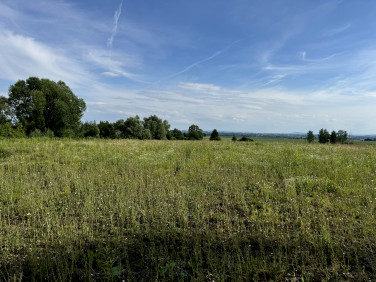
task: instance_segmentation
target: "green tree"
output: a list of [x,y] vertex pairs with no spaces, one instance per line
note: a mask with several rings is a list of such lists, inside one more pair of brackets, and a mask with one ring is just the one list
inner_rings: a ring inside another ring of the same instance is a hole
[[232,137],[232,141],[237,141],[237,137],[235,135]]
[[339,130],[337,134],[337,141],[342,144],[346,143],[348,139],[348,136],[347,131],[341,130]]
[[313,131],[309,130],[311,131],[308,131],[306,139],[307,139],[308,143],[312,143],[314,140],[314,135]]
[[188,138],[192,140],[202,140],[204,135],[202,129],[200,129],[198,125],[193,124],[189,127],[188,132]]
[[151,139],[151,135],[149,130],[144,128],[143,124],[141,120],[137,114],[135,117],[128,117],[124,124],[125,126],[125,136],[126,138],[135,139],[140,139],[142,140],[147,139]]
[[34,77],[29,77],[26,81],[20,80],[9,87],[8,100],[9,109],[16,122],[22,124],[28,134],[32,131],[38,129],[43,132],[50,130],[54,132],[57,137],[71,136],[78,132],[80,125],[80,120],[86,108],[84,100],[78,98],[64,82],[60,81],[57,83],[48,79],[41,79]]
[[178,130],[180,129],[174,128],[171,132],[170,130],[172,137],[172,139],[182,140],[184,139],[184,135],[183,135],[182,131]]
[[150,117],[146,118],[144,118],[144,123],[143,121],[144,128],[149,130],[151,134],[152,139],[164,140],[167,139],[166,135],[169,130],[170,126],[166,120],[163,121],[155,115],[151,115]]
[[95,121],[93,122],[86,122],[81,125],[81,131],[80,129],[81,135],[81,136],[86,137],[99,137],[100,131],[99,127],[98,126]]
[[6,97],[2,96],[0,96],[0,125],[3,124],[7,123],[11,121],[10,118],[11,113],[10,112],[8,105],[8,100]]
[[119,119],[113,124],[114,130],[114,138],[117,139],[126,138],[127,133],[125,132],[127,131],[126,129],[125,120],[123,119]]
[[328,131],[325,129],[321,129],[319,132],[319,136],[318,137],[319,139],[319,143],[324,144],[328,143],[329,141],[330,136]]
[[221,139],[217,130],[215,129],[214,129],[211,134],[210,139],[212,141],[220,141]]
[[102,138],[114,138],[114,125],[111,123],[107,121],[100,121],[98,125],[98,127],[100,131],[99,136]]
[[331,144],[335,144],[337,141],[337,135],[336,131],[333,130],[330,135],[329,139]]

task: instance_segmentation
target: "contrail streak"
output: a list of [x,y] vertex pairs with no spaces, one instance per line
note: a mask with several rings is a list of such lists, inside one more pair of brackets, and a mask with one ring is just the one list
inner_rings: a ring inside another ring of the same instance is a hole
[[115,11],[114,16],[114,23],[111,36],[108,38],[107,42],[107,46],[112,50],[113,41],[116,35],[118,26],[118,22],[121,15],[122,10],[123,0],[122,0],[120,4],[118,9]]
[[224,48],[214,53],[210,56],[206,58],[196,62],[188,66],[182,70],[174,74],[167,78],[169,79],[184,73],[193,68],[203,63],[211,60],[220,55],[224,52],[231,48],[234,45],[243,40],[244,39],[240,39],[233,42]]

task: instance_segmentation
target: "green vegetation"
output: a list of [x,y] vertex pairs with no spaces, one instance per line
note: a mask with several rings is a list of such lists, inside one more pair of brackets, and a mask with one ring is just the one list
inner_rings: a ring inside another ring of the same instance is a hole
[[53,137],[86,138],[127,139],[135,139],[146,140],[150,139],[163,140],[181,140],[185,139],[196,140],[202,140],[204,136],[203,132],[198,126],[193,124],[189,127],[187,136],[177,129],[170,130],[170,126],[167,120],[162,120],[154,114],[141,120],[139,116],[129,117],[125,120],[121,119],[113,123],[106,121],[102,121],[97,125],[95,121],[82,123],[80,120],[86,108],[86,105],[83,99],[79,99],[63,81],[56,82],[46,79],[40,79],[36,77],[30,77],[27,79],[18,81],[9,87],[8,98],[0,95],[0,137],[10,138],[19,137]]
[[250,142],[255,141],[253,139],[245,136],[243,136],[237,141],[246,142]]
[[111,140],[57,140],[46,138],[0,139],[0,276],[2,280],[101,280],[153,281],[162,280],[233,281],[256,280],[344,280],[371,281],[376,279],[376,175],[376,152],[374,146],[321,146],[317,144],[265,142],[219,142]]
[[41,79],[34,77],[30,77],[26,81],[20,80],[9,87],[9,98],[0,97],[0,116],[0,123],[15,121],[20,124],[25,128],[27,135],[36,130],[43,131],[51,130],[56,136],[63,137],[71,137],[77,132],[80,125],[80,120],[86,108],[85,102],[81,99],[77,98],[66,84],[62,81],[56,82],[46,79]]
[[[342,130],[340,130],[337,132],[333,130],[330,135],[329,133],[326,129],[322,129],[319,131],[318,140],[319,138],[319,143],[324,144],[326,144],[330,142],[332,144],[341,143],[339,144],[344,144],[348,142],[348,135],[346,131]],[[310,131],[307,134],[307,142],[312,143],[314,139],[313,133],[314,132]]]
[[210,139],[212,141],[220,141],[221,139],[217,130],[215,129],[214,129],[211,134]]
[[202,140],[204,136],[203,130],[198,127],[200,126],[196,125],[193,124],[189,127],[187,136],[189,140]]
[[314,136],[313,131],[308,131],[307,136],[306,138],[308,143],[312,143],[314,140]]

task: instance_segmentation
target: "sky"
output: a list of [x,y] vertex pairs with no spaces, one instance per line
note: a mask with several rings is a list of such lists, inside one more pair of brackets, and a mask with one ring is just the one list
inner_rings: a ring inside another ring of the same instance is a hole
[[82,121],[114,121],[138,115],[142,118],[152,115],[168,120],[172,128],[186,129],[193,123],[205,130],[233,131],[267,133],[317,132],[322,128],[333,130],[346,130],[352,134],[376,134],[376,0],[348,0],[318,1],[304,0],[132,0],[0,0],[0,95],[7,96],[9,85],[32,76],[65,82],[79,98],[83,98],[88,106]]

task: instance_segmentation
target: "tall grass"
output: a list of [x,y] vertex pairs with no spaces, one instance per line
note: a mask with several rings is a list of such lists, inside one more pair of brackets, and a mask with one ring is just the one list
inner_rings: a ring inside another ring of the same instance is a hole
[[376,148],[372,146],[334,146],[267,142],[243,143],[239,142],[179,141],[87,140],[18,139],[0,141],[0,279],[53,280],[65,281],[72,280],[197,280],[201,281],[246,280],[376,280]]

